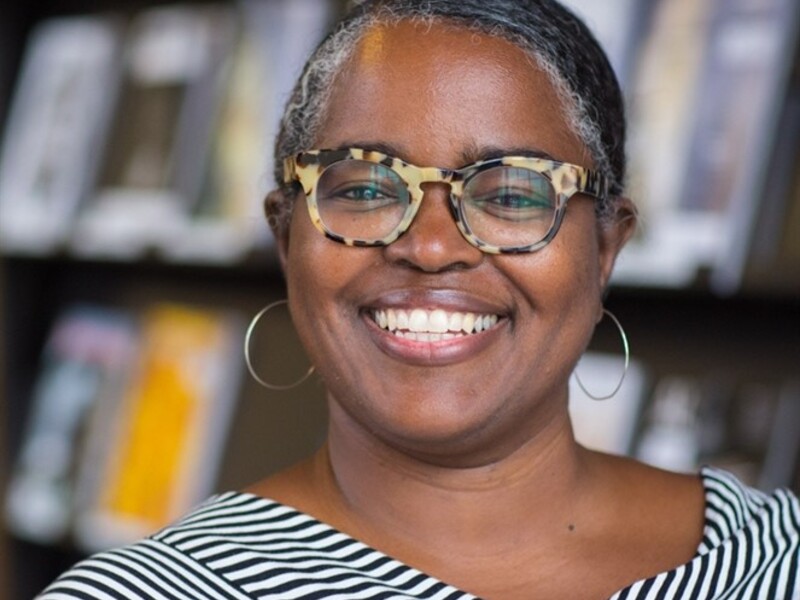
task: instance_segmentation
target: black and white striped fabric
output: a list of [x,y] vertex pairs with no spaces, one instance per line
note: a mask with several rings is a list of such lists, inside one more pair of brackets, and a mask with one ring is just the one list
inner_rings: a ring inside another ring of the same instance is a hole
[[[141,542],[88,558],[60,577],[39,597],[45,600],[142,598],[163,600],[235,599],[328,600],[393,599],[468,600],[473,596],[415,570],[302,513],[275,502],[247,494],[227,493],[214,497],[178,523]],[[783,490],[767,495],[744,486],[729,474],[706,467],[701,472],[706,492],[706,522],[703,540],[694,559],[680,567],[636,583],[612,596],[612,600],[694,599],[699,600],[800,600],[800,506],[795,496]]]

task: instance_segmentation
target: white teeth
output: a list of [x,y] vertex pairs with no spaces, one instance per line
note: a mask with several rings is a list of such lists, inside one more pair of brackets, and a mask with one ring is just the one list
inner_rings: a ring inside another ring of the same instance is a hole
[[[428,330],[428,316],[427,312],[421,309],[414,309],[409,316],[409,324],[408,326],[409,330],[416,332],[423,332]],[[390,315],[393,311],[389,311]]]
[[380,327],[393,333],[399,337],[424,342],[434,342],[451,339],[466,334],[480,333],[496,325],[499,320],[498,314],[482,314],[454,312],[450,312],[440,309],[429,311],[421,309],[414,309],[409,312],[405,310],[395,309],[385,309],[373,311],[373,319]]
[[463,314],[456,312],[450,314],[448,325],[448,330],[451,332],[457,332],[461,331]]
[[431,312],[428,319],[430,331],[436,333],[443,333],[448,331],[448,315],[444,310],[438,309]]
[[466,313],[462,320],[462,325],[461,329],[466,333],[470,333],[473,331],[475,323],[475,315],[472,313]]
[[[397,310],[397,329],[409,329],[409,318],[407,313],[403,310]],[[394,311],[386,311],[389,312],[396,312]]]

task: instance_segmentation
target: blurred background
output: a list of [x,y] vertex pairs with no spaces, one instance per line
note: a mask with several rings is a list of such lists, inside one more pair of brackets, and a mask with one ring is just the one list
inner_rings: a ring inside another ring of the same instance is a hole
[[[33,0],[0,8],[0,444],[0,599],[31,598],[60,572],[91,551],[131,541],[161,527],[213,492],[241,488],[313,451],[325,434],[322,384],[313,377],[291,391],[266,391],[246,375],[241,347],[247,323],[260,308],[286,295],[260,202],[271,186],[271,146],[280,112],[305,58],[345,5],[343,0],[258,0],[170,3],[147,0]],[[722,466],[756,487],[800,487],[800,4],[795,0],[569,0],[605,45],[626,94],[629,117],[630,194],[639,205],[643,225],[620,259],[607,303],[627,331],[633,358],[623,386],[611,400],[596,403],[574,388],[571,407],[579,439],[585,444],[687,472],[707,463]],[[308,365],[283,307],[276,307],[261,323],[250,349],[265,379],[288,384],[304,375]],[[606,318],[577,370],[587,388],[600,395],[613,390],[622,372],[622,345],[615,326]]]

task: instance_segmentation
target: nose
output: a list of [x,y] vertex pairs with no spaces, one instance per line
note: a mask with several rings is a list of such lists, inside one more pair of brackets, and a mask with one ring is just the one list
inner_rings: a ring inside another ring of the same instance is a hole
[[474,268],[483,260],[484,254],[464,239],[457,227],[456,222],[451,212],[449,196],[450,188],[448,184],[438,183],[423,184],[424,197],[414,220],[406,233],[384,249],[387,260],[429,273],[458,269]]

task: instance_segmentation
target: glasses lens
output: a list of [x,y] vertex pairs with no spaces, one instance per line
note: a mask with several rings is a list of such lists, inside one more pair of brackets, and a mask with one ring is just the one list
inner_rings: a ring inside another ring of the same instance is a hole
[[523,168],[500,166],[480,172],[465,182],[463,194],[463,206],[464,218],[469,228],[476,237],[487,244],[503,247],[517,247],[535,244],[546,237],[554,222],[557,206],[554,188],[548,178],[538,172]]
[[318,210],[324,226],[331,232],[344,237],[371,242],[380,240],[392,234],[402,220],[410,204],[410,195],[400,176],[387,166],[359,160],[347,160],[332,164],[325,169],[318,181],[316,195]]

